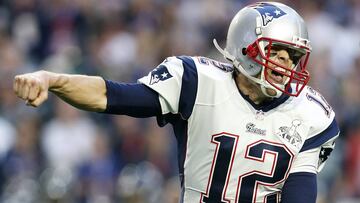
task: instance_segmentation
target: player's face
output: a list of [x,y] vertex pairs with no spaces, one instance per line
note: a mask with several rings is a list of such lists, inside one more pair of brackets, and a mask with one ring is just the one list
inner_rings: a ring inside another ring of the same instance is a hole
[[[274,64],[270,63],[269,64],[269,68],[266,69],[268,77],[269,80],[273,83],[275,83],[285,85],[286,82],[287,84],[288,78],[286,75],[290,75],[290,71],[286,71],[284,70],[286,69],[281,68]],[[270,60],[280,64],[281,65],[286,67],[291,68],[293,64],[293,60],[291,60],[291,58],[287,50],[277,47],[273,47],[270,51]],[[266,90],[269,95],[274,96],[276,95],[276,91],[272,89],[267,88],[267,90]],[[271,68],[278,70],[280,71],[278,72],[270,69]],[[284,75],[280,73],[280,72],[283,72],[288,73]]]
[[[286,50],[282,49],[271,49],[270,52],[270,59],[286,67],[291,68],[292,64],[293,66],[293,62],[291,59],[289,54]],[[275,83],[282,84],[284,85],[287,82],[288,78],[288,77],[281,74],[277,72],[270,69],[267,69],[267,72],[269,76],[269,80],[270,80]],[[276,66],[275,64],[269,63],[269,66],[278,70],[281,72],[285,70],[284,69]],[[291,71],[286,71],[287,74],[291,73],[289,72]]]

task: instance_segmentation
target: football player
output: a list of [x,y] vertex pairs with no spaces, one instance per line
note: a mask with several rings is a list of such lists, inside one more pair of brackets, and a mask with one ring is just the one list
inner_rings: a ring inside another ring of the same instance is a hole
[[229,26],[226,45],[223,50],[214,39],[215,46],[230,63],[226,64],[204,57],[175,56],[168,58],[146,76],[138,80],[137,84],[124,84],[93,76],[61,74],[42,71],[16,76],[14,82],[14,92],[31,106],[38,106],[47,99],[48,91],[52,92],[73,106],[86,110],[114,114],[123,114],[135,117],[147,117],[156,116],[159,125],[163,126],[169,123],[173,126],[178,146],[178,159],[182,192],[180,202],[191,203],[245,203],[261,202],[310,203],[315,202],[317,193],[316,178],[334,147],[334,141],[339,134],[339,129],[332,108],[318,92],[307,85],[310,75],[306,68],[311,49],[306,26],[301,16],[291,8],[281,3],[263,2],[245,7],[238,12]]

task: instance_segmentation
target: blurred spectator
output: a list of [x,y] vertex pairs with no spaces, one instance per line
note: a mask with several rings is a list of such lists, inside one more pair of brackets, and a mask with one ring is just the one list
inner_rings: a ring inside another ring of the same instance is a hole
[[145,143],[144,130],[142,126],[139,119],[137,119],[125,116],[113,116],[114,126],[114,132],[115,141],[112,146],[116,152],[116,156],[118,156],[120,161],[121,161],[120,166],[123,166],[129,163],[136,163],[140,162],[145,159],[146,141]]
[[169,128],[159,128],[156,123],[155,119],[149,121],[146,133],[147,134],[145,138],[146,142],[146,159],[156,166],[165,177],[171,177],[177,174],[177,168],[178,164],[176,160],[176,156],[177,154],[175,138],[170,136],[171,132]]
[[79,164],[83,163],[91,158],[92,148],[94,147],[96,131],[96,127],[95,123],[73,107],[58,99],[57,98],[55,109],[55,117],[47,123],[45,124],[41,139],[42,145],[46,159],[50,167],[57,168],[63,168],[72,170],[79,166]]
[[113,24],[112,26],[106,27],[101,37],[102,41],[99,52],[99,57],[101,62],[104,66],[105,70],[103,70],[106,75],[119,80],[124,80],[129,77],[129,72],[136,58],[137,46],[137,42],[134,36],[126,31],[122,30],[116,26],[116,22],[108,22]]
[[162,195],[162,202],[165,203],[178,203],[181,189],[180,188],[180,182],[178,178],[179,177],[174,176],[174,177],[168,179],[165,184],[164,187]]
[[345,152],[346,159],[345,160],[345,177],[346,179],[344,192],[346,193],[346,196],[360,198],[360,172],[359,174],[360,168],[360,118],[357,118],[357,121],[353,123],[355,124],[350,130],[348,139],[346,143]]
[[161,202],[161,197],[163,182],[163,177],[162,175],[155,166],[148,162],[141,162],[137,164],[130,164],[124,167],[119,176],[117,184],[117,191],[120,197],[120,202],[133,203],[156,203]]
[[16,131],[13,125],[9,122],[0,116],[0,163],[1,163],[0,170],[0,191],[3,187],[3,185],[7,182],[5,181],[6,173],[5,175],[3,169],[4,163],[4,159],[9,150],[13,147],[16,137]]
[[12,148],[13,145],[15,141],[16,133],[14,126],[9,122],[3,118],[1,116],[0,118],[0,156],[0,160],[3,160],[4,157],[10,148]]
[[115,185],[118,172],[117,162],[111,150],[109,143],[109,135],[104,132],[106,131],[98,129],[93,150],[91,154],[91,159],[87,161],[80,165],[78,172],[78,179],[76,182],[77,188],[77,192],[76,196],[77,202],[96,202],[100,203],[113,202],[111,201],[115,196]]
[[39,121],[35,115],[31,117],[26,117],[20,118],[17,124],[17,130],[16,140],[14,146],[10,149],[2,162],[2,172],[4,176],[3,182],[5,182],[2,199],[3,202],[19,202],[23,201],[30,202],[39,202],[39,187],[37,180],[42,170],[43,166],[42,156],[38,146],[39,128]]
[[13,31],[14,42],[22,53],[27,54],[31,54],[30,51],[32,51],[34,47],[38,44],[40,36],[39,35],[38,23],[34,15],[30,13],[20,15],[14,20]]

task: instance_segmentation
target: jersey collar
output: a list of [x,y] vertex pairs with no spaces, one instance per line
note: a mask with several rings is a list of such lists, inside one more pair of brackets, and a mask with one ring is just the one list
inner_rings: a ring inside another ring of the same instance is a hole
[[[282,104],[289,99],[290,96],[286,94],[282,94],[279,98],[275,98],[271,100],[266,101],[260,104],[256,104],[246,95],[242,93],[240,89],[239,90],[239,91],[242,97],[255,109],[259,111],[262,110],[260,111],[266,112],[271,110],[277,107]],[[292,91],[291,87],[290,86],[290,91]]]

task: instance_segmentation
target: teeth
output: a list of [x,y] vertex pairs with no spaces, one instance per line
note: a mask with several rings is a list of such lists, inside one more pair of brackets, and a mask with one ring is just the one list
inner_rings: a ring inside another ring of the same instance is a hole
[[282,77],[283,77],[283,75],[275,71],[271,71],[271,74],[274,76],[279,77],[277,76]]
[[284,71],[284,69],[279,67],[275,67],[275,69],[281,73],[285,72]]

